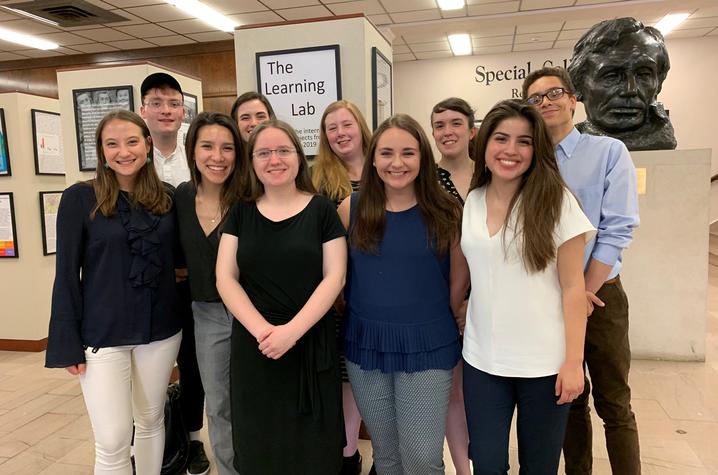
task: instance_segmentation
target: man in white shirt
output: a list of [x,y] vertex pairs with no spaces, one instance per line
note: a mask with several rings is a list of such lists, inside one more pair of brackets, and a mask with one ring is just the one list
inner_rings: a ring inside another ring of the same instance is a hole
[[[169,74],[159,72],[148,75],[140,86],[142,103],[140,113],[149,128],[154,148],[154,165],[160,179],[176,187],[181,183],[190,180],[190,173],[183,144],[178,143],[178,133],[184,117],[184,103],[182,90],[178,81]],[[177,283],[180,302],[183,336],[177,360],[180,373],[180,398],[183,419],[190,438],[190,446],[187,473],[191,475],[201,475],[209,472],[209,463],[199,436],[203,423],[204,400],[205,396],[198,367],[195,345],[194,326],[188,280]]]

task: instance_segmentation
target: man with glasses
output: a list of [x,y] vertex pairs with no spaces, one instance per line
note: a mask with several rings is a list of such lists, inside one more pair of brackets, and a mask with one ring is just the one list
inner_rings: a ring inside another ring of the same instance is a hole
[[[631,243],[633,230],[639,223],[635,168],[625,145],[617,139],[580,133],[573,125],[576,98],[570,77],[563,68],[543,68],[529,74],[523,84],[523,97],[542,114],[552,138],[560,171],[568,186],[581,202],[585,214],[598,230],[597,234],[586,246],[584,258],[584,273],[589,317],[586,332],[584,360],[591,378],[595,409],[604,422],[607,448],[613,473],[625,475],[639,474],[641,470],[637,427],[630,403],[630,389],[628,382],[631,355],[628,337],[628,302],[620,281],[621,253]],[[584,393],[572,403],[564,444],[566,474],[590,474],[592,470],[592,431],[588,402],[591,386],[586,377]]]
[[[169,74],[159,72],[148,75],[141,85],[141,95],[142,103],[140,114],[149,128],[154,149],[154,165],[160,179],[176,187],[181,183],[190,180],[190,173],[183,144],[178,143],[178,132],[185,114],[182,89],[178,81]],[[180,374],[180,402],[184,422],[190,438],[190,446],[187,473],[193,475],[207,474],[209,470],[209,463],[202,443],[199,439],[200,431],[203,427],[204,393],[198,366],[195,344],[194,325],[188,281],[186,279],[177,283],[180,302],[183,336],[177,360]]]

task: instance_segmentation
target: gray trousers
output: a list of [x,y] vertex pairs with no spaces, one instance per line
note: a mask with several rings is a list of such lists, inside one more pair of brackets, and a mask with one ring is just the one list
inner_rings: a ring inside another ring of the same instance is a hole
[[443,447],[448,402],[452,379],[452,369],[445,370],[437,369],[409,373],[403,372],[383,373],[379,370],[365,371],[355,364],[347,361],[347,370],[357,405],[371,437],[374,463],[378,475],[425,475],[444,474]]
[[230,344],[233,316],[221,302],[205,302],[193,301],[192,306],[194,321],[196,351],[200,374],[205,391],[209,438],[215,458],[217,468],[220,475],[237,475],[233,464],[234,452],[232,443],[229,382],[230,374]]

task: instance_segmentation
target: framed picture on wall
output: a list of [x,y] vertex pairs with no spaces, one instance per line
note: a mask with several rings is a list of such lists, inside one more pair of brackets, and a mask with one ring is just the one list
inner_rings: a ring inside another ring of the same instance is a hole
[[318,125],[325,108],[331,103],[341,98],[341,74],[339,44],[286,50],[256,52],[257,82],[258,91],[267,97],[278,118],[292,125],[299,138],[305,153],[309,157],[317,154],[320,138]]
[[189,129],[191,123],[198,114],[198,109],[197,96],[187,93],[183,93],[184,117],[178,133],[178,143],[184,143],[185,138]]
[[60,200],[62,195],[62,191],[41,191],[39,194],[40,203],[43,250],[44,255],[56,254],[56,224],[57,216]]
[[10,176],[11,172],[8,142],[7,131],[5,123],[4,114],[4,110],[0,107],[0,176]]
[[111,110],[118,109],[134,110],[133,89],[131,85],[119,86],[72,90],[78,152],[79,168],[82,171],[94,170],[97,163],[95,140],[95,132],[100,120]]
[[65,175],[63,143],[62,136],[60,114],[41,110],[31,109],[31,116],[33,139],[33,147],[35,163],[35,171],[36,175]]
[[17,234],[14,207],[13,196],[13,192],[0,192],[0,258],[19,258],[17,239]]
[[393,91],[392,64],[376,47],[372,47],[372,107],[373,129],[377,129],[378,125],[393,114]]

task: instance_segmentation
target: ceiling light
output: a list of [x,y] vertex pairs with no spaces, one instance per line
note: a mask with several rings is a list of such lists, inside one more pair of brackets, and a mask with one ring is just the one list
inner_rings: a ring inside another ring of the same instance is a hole
[[437,0],[440,10],[454,10],[463,8],[465,4],[464,0]]
[[452,51],[455,56],[468,55],[472,54],[472,45],[470,36],[467,34],[454,34],[448,36],[448,38]]
[[196,0],[164,0],[168,3],[176,7],[219,30],[232,33],[239,24],[206,5]]
[[678,13],[674,14],[668,14],[663,17],[655,26],[664,36],[671,31],[680,24],[687,18],[691,15],[688,13]]
[[56,43],[52,42],[33,36],[13,31],[0,27],[0,37],[3,41],[10,42],[38,49],[47,50],[55,49],[60,46]]

